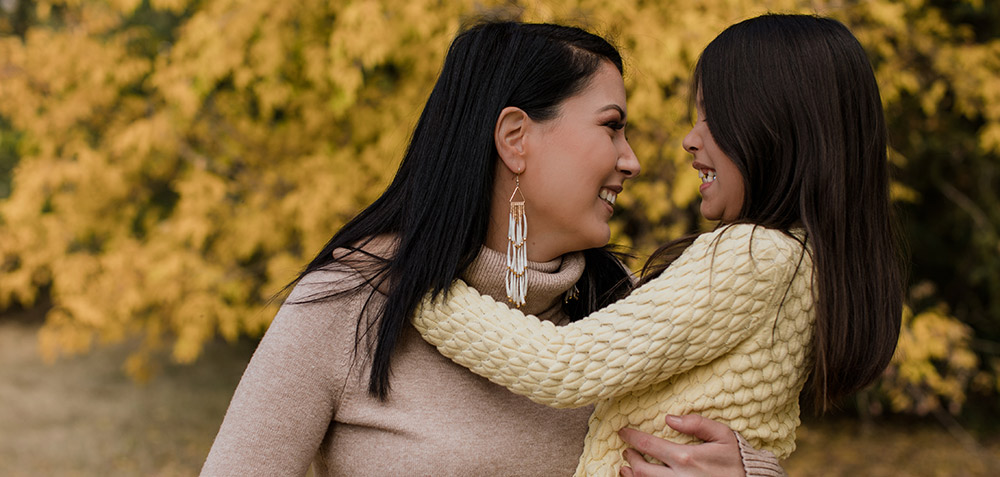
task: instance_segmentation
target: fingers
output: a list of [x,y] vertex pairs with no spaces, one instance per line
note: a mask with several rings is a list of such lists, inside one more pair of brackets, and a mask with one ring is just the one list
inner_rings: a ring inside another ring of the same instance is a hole
[[623,465],[620,470],[620,475],[624,477],[671,477],[675,475],[670,468],[659,464],[652,464],[648,462],[636,451],[632,449],[628,449],[623,452],[623,458],[627,461],[627,465]]
[[[677,463],[684,465],[688,465],[692,459],[692,450],[690,446],[680,445],[652,435],[630,428],[624,428],[619,431],[619,435],[626,443],[637,451],[654,458],[669,465]],[[639,457],[642,463],[649,465],[645,460]]]
[[705,442],[715,442],[725,444],[736,442],[736,437],[732,430],[726,425],[716,421],[697,415],[692,414],[684,416],[674,416],[668,415],[666,418],[667,425],[681,433],[693,436]]
[[644,432],[629,428],[622,428],[618,433],[621,438],[631,447],[642,453],[663,460],[659,457],[664,454],[667,446],[672,445],[668,441]]

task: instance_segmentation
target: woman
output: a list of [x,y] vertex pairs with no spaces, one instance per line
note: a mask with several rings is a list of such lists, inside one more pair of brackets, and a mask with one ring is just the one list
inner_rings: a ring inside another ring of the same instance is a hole
[[[537,402],[563,408],[596,404],[577,475],[610,475],[620,472],[625,446],[616,433],[625,426],[676,439],[682,437],[660,427],[664,416],[697,412],[725,422],[755,445],[785,458],[794,448],[794,432],[799,422],[798,394],[811,373],[809,391],[821,408],[873,381],[889,362],[895,348],[901,318],[902,282],[889,201],[886,131],[877,84],[862,47],[845,26],[833,20],[805,15],[765,15],[729,27],[704,50],[693,77],[698,119],[683,144],[702,180],[702,215],[721,224],[716,230],[663,246],[647,264],[641,286],[624,299],[565,327],[556,327],[495,303],[459,282],[448,293],[449,300],[428,301],[413,321],[425,338],[458,363]],[[623,457],[636,467],[646,464],[633,450]]]
[[[452,44],[439,79],[426,104],[395,179],[379,199],[344,226],[308,266],[262,340],[239,385],[202,473],[206,475],[303,475],[312,461],[315,475],[569,475],[579,457],[590,409],[557,410],[533,403],[472,374],[440,355],[409,326],[409,317],[426,292],[439,293],[460,277],[493,297],[504,296],[505,248],[508,200],[515,183],[523,190],[532,224],[532,250],[527,256],[527,303],[522,309],[556,323],[567,323],[621,297],[628,291],[628,272],[612,254],[600,248],[608,242],[610,206],[625,181],[639,173],[639,165],[624,135],[626,107],[620,54],[603,39],[572,27],[487,22],[461,33]],[[739,455],[735,442],[715,454]],[[577,298],[565,300],[572,289]]]

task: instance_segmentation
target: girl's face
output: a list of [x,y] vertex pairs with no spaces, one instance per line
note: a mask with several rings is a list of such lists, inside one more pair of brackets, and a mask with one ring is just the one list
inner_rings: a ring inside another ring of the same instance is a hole
[[528,224],[528,259],[535,261],[547,261],[569,252],[604,246],[610,239],[609,221],[617,195],[622,192],[624,181],[639,174],[640,165],[624,134],[627,109],[625,91],[622,76],[610,62],[603,63],[581,92],[567,99],[561,104],[556,118],[541,122],[530,121],[525,138],[526,159],[524,172],[520,176],[520,188],[525,198]]
[[683,148],[694,156],[692,167],[697,170],[702,182],[700,190],[703,199],[700,208],[702,215],[711,220],[718,220],[724,223],[732,222],[738,218],[743,206],[744,198],[744,184],[742,175],[734,163],[717,145],[708,127],[707,119],[702,106],[700,90],[697,100],[697,116],[695,124],[683,140]]

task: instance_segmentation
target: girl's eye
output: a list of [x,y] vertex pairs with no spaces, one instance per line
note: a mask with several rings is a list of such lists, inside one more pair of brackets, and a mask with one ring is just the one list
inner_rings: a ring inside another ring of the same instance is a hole
[[625,123],[624,122],[614,121],[610,121],[604,124],[606,126],[614,130],[620,130],[624,128],[625,127]]

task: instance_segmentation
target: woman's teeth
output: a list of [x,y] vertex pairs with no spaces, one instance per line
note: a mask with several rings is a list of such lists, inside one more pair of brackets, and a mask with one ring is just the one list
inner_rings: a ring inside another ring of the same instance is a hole
[[615,204],[617,193],[607,189],[601,189],[598,197],[613,206]]
[[712,182],[716,179],[716,172],[711,170],[699,170],[699,177],[703,183],[707,183]]

